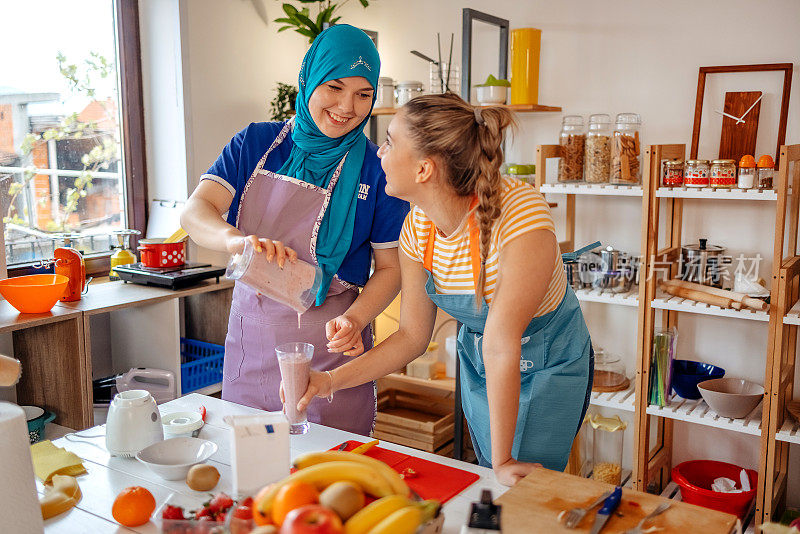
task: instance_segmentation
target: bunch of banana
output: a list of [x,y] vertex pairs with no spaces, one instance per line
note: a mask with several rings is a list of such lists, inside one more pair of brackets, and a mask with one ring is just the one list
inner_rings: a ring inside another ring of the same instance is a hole
[[281,487],[286,483],[299,480],[312,484],[320,491],[335,482],[348,481],[360,486],[364,492],[378,498],[393,496],[401,497],[407,501],[410,491],[407,485],[397,472],[381,461],[357,453],[341,451],[326,451],[303,454],[295,459],[294,466],[297,471],[271,487],[255,504],[261,513],[270,516],[274,499]]
[[422,524],[437,516],[441,504],[435,501],[411,501],[406,497],[398,495],[392,495],[376,500],[359,511],[344,523],[345,534],[414,534]]
[[74,507],[81,498],[81,494],[78,483],[74,477],[65,475],[53,475],[52,480],[52,488],[45,486],[45,494],[40,499],[40,503],[43,519],[48,519],[64,512]]

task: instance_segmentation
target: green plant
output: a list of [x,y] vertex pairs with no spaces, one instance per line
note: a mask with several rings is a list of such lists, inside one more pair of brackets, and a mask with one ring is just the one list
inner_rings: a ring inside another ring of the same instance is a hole
[[498,79],[491,74],[490,74],[484,83],[474,86],[476,87],[493,86],[510,87],[511,85],[509,81],[504,79]]
[[[277,30],[280,32],[291,29],[304,36],[308,37],[310,43],[325,29],[326,25],[334,25],[342,16],[333,16],[350,0],[345,0],[340,3],[334,3],[329,0],[298,0],[301,5],[317,4],[318,11],[315,20],[311,19],[310,9],[306,6],[299,9],[291,3],[283,3],[282,7],[286,16],[273,20],[284,25]],[[357,0],[365,8],[369,6],[369,0]]]
[[274,99],[270,102],[271,110],[271,120],[278,121],[286,120],[294,114],[295,110],[295,103],[298,93],[298,88],[294,85],[278,82],[276,90],[277,94]]

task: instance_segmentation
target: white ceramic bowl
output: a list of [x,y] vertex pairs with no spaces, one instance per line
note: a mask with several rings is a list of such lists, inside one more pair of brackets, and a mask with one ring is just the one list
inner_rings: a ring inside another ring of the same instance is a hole
[[719,378],[700,382],[697,387],[703,398],[709,406],[721,416],[731,418],[742,418],[747,416],[758,404],[764,396],[765,389],[760,385],[743,379],[731,378]]
[[180,437],[165,440],[155,443],[143,449],[136,454],[136,459],[145,465],[152,471],[166,480],[183,480],[192,466],[206,461],[217,451],[218,447],[215,443],[203,439],[188,437]]
[[508,88],[503,86],[477,86],[477,99],[480,104],[504,104],[506,101]]

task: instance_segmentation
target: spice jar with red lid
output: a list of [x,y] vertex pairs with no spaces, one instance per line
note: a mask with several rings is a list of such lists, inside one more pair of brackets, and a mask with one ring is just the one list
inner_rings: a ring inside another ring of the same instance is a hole
[[758,189],[763,190],[772,189],[773,185],[774,163],[773,158],[769,155],[763,155],[758,159],[757,170],[757,185]]

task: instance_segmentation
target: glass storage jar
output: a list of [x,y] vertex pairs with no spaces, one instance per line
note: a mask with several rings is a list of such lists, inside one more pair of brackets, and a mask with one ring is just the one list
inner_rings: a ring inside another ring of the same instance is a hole
[[584,180],[589,183],[605,183],[609,181],[611,153],[611,117],[606,114],[592,114],[589,119],[588,131],[585,144],[584,167]]
[[735,187],[737,183],[736,176],[736,171],[735,160],[729,159],[718,159],[712,161],[710,168],[710,183],[711,187],[716,189],[727,188],[731,188]]
[[596,415],[590,419],[590,423],[594,430],[593,435],[593,449],[592,462],[593,466],[592,479],[617,486],[621,483],[624,434],[627,424],[617,415],[613,417],[605,417]]
[[412,99],[423,94],[423,83],[416,81],[404,81],[402,82],[398,82],[396,86],[395,93],[397,106],[401,106],[403,105]]
[[375,109],[382,108],[393,108],[395,103],[394,98],[394,94],[395,88],[393,79],[389,77],[379,77],[377,91],[376,100],[374,106]]
[[756,161],[752,155],[744,155],[741,159],[739,164],[738,179],[738,188],[743,189],[752,189],[756,187]]
[[583,178],[584,149],[585,141],[584,125],[583,118],[579,115],[568,115],[563,118],[560,136],[560,144],[562,148],[562,155],[559,161],[558,172],[558,182],[580,182]]
[[641,168],[642,162],[639,132],[641,125],[641,117],[635,113],[621,113],[616,116],[616,121],[613,133],[611,163],[610,184],[635,185],[641,183]]
[[761,190],[773,189],[773,185],[774,163],[773,158],[769,155],[763,155],[758,159],[757,172],[757,187]]
[[609,392],[625,389],[631,384],[626,375],[625,367],[619,357],[600,348],[594,348],[595,360],[592,390],[600,392]]
[[594,430],[590,421],[596,415],[592,412],[587,412],[584,418],[578,434],[579,446],[579,455],[578,462],[580,466],[579,472],[579,476],[586,478],[592,476],[593,466],[593,438]]
[[535,165],[529,164],[507,164],[505,174],[509,176],[514,177],[528,184],[534,185],[535,179]]
[[683,185],[684,177],[684,162],[681,160],[663,160],[662,165],[662,174],[661,187],[679,187]]
[[708,187],[709,183],[709,164],[708,160],[698,160],[687,160],[684,167],[684,185],[687,187],[693,187],[697,188]]

